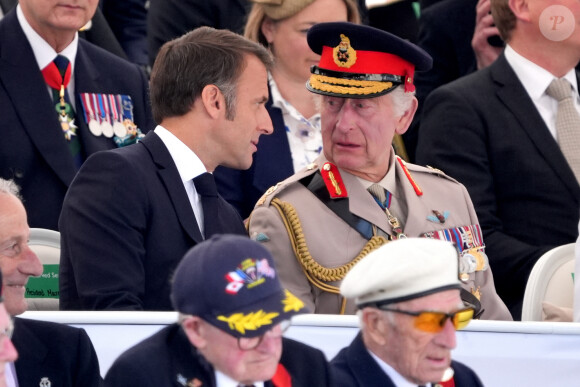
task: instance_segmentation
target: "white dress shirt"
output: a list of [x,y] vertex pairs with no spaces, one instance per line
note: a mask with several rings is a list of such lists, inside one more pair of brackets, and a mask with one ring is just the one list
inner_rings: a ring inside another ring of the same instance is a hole
[[167,148],[177,168],[197,221],[202,234],[204,236],[204,221],[203,212],[200,195],[197,192],[194,184],[193,179],[203,173],[207,172],[207,170],[197,155],[171,132],[163,127],[158,125],[154,130]]
[[[228,376],[219,371],[215,370],[215,374],[216,386],[219,387],[237,387],[241,384]],[[252,384],[256,387],[264,387],[264,383],[262,382],[255,382]]]
[[[514,71],[530,97],[553,137],[557,140],[556,129],[556,115],[558,102],[553,98],[549,96],[545,93],[547,88],[556,77],[548,71],[527,59],[519,54],[508,44],[504,52],[507,61]],[[578,87],[575,69],[573,68],[563,77],[571,84],[576,95],[575,102],[576,109],[580,112],[580,102],[578,96]]]
[[[74,74],[75,62],[78,46],[78,33],[75,34],[75,38],[73,40],[65,49],[58,53],[35,31],[25,18],[20,5],[17,5],[17,18],[26,37],[32,48],[36,60],[40,70],[44,69],[48,65],[55,59],[58,54],[65,56],[71,62],[71,74]],[[71,80],[67,87],[68,94],[70,97],[72,107],[76,110],[74,94],[74,89],[75,83],[74,76],[71,76]],[[47,84],[47,90],[52,100],[52,90]]]

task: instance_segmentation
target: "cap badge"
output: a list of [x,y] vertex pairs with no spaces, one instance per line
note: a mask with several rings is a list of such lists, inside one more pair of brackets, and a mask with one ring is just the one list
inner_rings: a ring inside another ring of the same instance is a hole
[[340,67],[349,68],[355,64],[357,59],[356,51],[352,47],[350,44],[350,39],[346,36],[344,34],[340,34],[341,41],[337,46],[333,48],[333,58],[336,65]]
[[237,294],[241,288],[243,288],[245,283],[249,290],[250,289],[263,283],[266,277],[275,278],[275,270],[269,264],[267,259],[262,259],[260,260],[251,258],[247,258],[233,271],[226,274],[226,278],[229,282],[226,288],[226,292],[230,294]]

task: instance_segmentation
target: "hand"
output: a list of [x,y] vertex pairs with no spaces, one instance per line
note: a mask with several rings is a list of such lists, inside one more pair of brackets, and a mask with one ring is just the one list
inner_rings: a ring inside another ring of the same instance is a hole
[[495,61],[502,51],[503,48],[491,46],[488,42],[488,38],[495,35],[499,35],[499,32],[497,28],[494,24],[493,18],[490,12],[491,7],[490,0],[479,0],[476,7],[476,24],[471,44],[475,54],[477,62],[477,68],[480,69],[485,68]]

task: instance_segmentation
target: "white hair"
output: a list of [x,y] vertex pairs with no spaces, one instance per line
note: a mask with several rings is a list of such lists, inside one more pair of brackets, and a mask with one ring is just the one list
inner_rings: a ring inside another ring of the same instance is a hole
[[20,191],[20,190],[17,184],[12,180],[7,180],[0,178],[0,193],[12,195],[16,197],[21,200]]
[[392,91],[387,95],[390,95],[393,103],[393,109],[396,117],[401,117],[405,112],[411,108],[412,104],[415,94],[415,92],[405,92],[404,85],[399,85]]

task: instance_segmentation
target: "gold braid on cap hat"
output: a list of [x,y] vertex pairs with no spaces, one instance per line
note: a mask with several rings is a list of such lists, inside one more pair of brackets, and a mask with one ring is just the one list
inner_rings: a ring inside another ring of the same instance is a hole
[[[318,74],[312,74],[310,78],[310,84],[313,89],[319,90],[332,93],[343,94],[352,94],[363,95],[380,93],[393,87],[393,82],[388,82],[374,81],[358,80],[330,77]],[[347,85],[345,86],[341,86],[339,85]]]
[[[295,208],[290,203],[284,202],[277,198],[273,198],[271,203],[278,211],[282,219],[290,239],[295,256],[310,283],[322,290],[331,293],[340,294],[339,287],[327,284],[326,282],[341,281],[352,267],[372,251],[388,242],[388,240],[382,236],[373,236],[365,245],[359,254],[349,262],[336,268],[328,268],[321,265],[312,257],[307,246],[303,230]],[[344,314],[346,306],[346,299],[343,296],[340,314]]]

